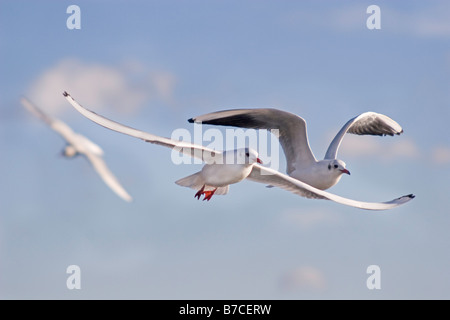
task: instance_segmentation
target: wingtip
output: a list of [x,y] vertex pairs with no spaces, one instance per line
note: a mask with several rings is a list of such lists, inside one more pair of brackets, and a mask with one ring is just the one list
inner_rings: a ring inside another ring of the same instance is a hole
[[189,124],[190,123],[194,123],[195,122],[193,118],[189,118],[191,119],[188,119]]
[[398,200],[402,199],[406,199],[407,198],[411,200],[415,198],[416,196],[413,194],[410,194],[403,196],[399,198],[398,199]]
[[398,135],[402,134],[404,132],[403,128],[402,130],[396,133]]
[[71,96],[65,91],[64,90],[63,95],[64,97]]

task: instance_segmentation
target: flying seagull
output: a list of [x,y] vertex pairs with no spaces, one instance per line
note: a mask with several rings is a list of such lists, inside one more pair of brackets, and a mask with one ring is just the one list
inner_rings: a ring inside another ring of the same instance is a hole
[[[62,93],[71,105],[84,116],[96,123],[108,129],[132,136],[154,144],[165,146],[193,157],[200,159],[206,163],[200,172],[177,181],[179,185],[190,187],[197,190],[195,197],[199,198],[203,193],[205,196],[204,200],[209,200],[213,194],[226,194],[229,188],[229,184],[236,183],[246,178],[253,181],[278,187],[307,198],[331,200],[346,205],[369,210],[384,210],[394,208],[411,200],[415,196],[411,195],[404,196],[387,202],[375,203],[357,201],[341,197],[319,189],[272,169],[262,166],[255,150],[246,148],[223,152],[207,148],[203,146],[162,137],[132,128],[113,121],[83,107],[66,92]],[[244,162],[244,164],[227,162],[227,153]]]
[[297,115],[277,109],[236,109],[214,112],[189,119],[189,123],[197,123],[258,129],[278,129],[278,137],[286,158],[288,175],[321,190],[326,190],[339,182],[343,174],[350,174],[342,160],[337,159],[337,153],[340,145],[346,133],[362,135],[400,135],[403,131],[402,127],[396,122],[385,115],[373,112],[363,113],[349,120],[340,130],[330,144],[323,160],[316,160],[308,142],[306,121]]
[[33,115],[44,122],[66,140],[67,144],[63,150],[62,155],[68,158],[72,158],[78,155],[84,155],[107,185],[120,197],[126,201],[131,202],[132,198],[121,185],[117,179],[108,168],[106,164],[102,158],[103,154],[103,150],[96,144],[84,136],[75,132],[65,123],[60,120],[50,117],[27,99],[23,97],[21,100],[22,105]]

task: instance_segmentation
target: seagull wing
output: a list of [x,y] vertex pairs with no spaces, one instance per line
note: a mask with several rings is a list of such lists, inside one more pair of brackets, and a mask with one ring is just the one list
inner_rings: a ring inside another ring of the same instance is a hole
[[78,152],[85,154],[86,153],[92,153],[96,154],[100,156],[103,155],[103,150],[96,144],[86,137],[80,134],[75,132],[64,122],[60,120],[51,117],[27,99],[23,97],[21,101],[24,107],[32,114],[36,117],[44,122],[67,141],[70,144],[76,148]]
[[231,126],[258,129],[278,129],[278,137],[286,157],[287,165],[287,173],[289,174],[296,169],[309,166],[316,161],[308,142],[307,133],[307,127],[304,119],[294,114],[276,109],[237,109],[235,110],[228,110],[215,112],[189,119],[188,121],[192,123],[199,123],[224,126]]
[[157,145],[165,146],[193,157],[201,159],[203,161],[208,162],[216,160],[217,155],[223,152],[213,150],[202,146],[158,136],[129,127],[108,119],[89,110],[83,107],[66,92],[64,92],[64,95],[71,105],[84,116],[96,123],[108,129],[132,136]]
[[132,198],[126,191],[122,186],[117,179],[109,169],[103,159],[99,156],[95,154],[91,153],[86,153],[84,154],[99,175],[106,184],[108,186],[119,196],[126,201],[131,202]]
[[46,114],[40,109],[25,97],[22,97],[20,100],[22,104],[25,108],[26,109],[37,118],[43,121],[50,126],[54,121],[55,120]]
[[381,136],[388,135],[393,136],[394,134],[399,135],[403,132],[402,127],[396,122],[387,116],[373,112],[366,112],[348,121],[340,130],[331,143],[325,155],[325,159],[336,159],[338,150],[343,138],[347,132],[350,133],[360,135],[377,135]]
[[257,182],[274,186],[281,188],[306,198],[321,199],[330,200],[345,205],[368,210],[384,210],[394,208],[407,202],[414,198],[415,196],[411,194],[386,202],[374,203],[376,202],[364,202],[353,200],[335,195],[325,191],[317,189],[309,185],[291,177],[269,168],[264,167],[256,163],[247,179]]
[[22,97],[21,100],[22,105],[32,114],[37,118],[44,122],[50,127],[64,138],[68,143],[73,144],[76,140],[77,135],[67,124],[60,120],[51,117],[45,113],[39,108],[30,101],[24,97]]

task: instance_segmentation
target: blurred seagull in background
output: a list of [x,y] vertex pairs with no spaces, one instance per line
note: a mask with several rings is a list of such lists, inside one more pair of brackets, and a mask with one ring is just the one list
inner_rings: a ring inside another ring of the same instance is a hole
[[385,115],[373,112],[363,113],[349,120],[340,130],[330,144],[323,160],[316,159],[309,145],[307,134],[306,121],[297,115],[277,109],[236,109],[214,112],[189,119],[189,123],[195,123],[258,129],[278,129],[278,138],[285,154],[287,165],[287,174],[294,178],[321,190],[326,190],[339,182],[343,174],[350,174],[342,160],[337,159],[337,153],[340,145],[346,133],[362,135],[400,135],[403,131],[402,127],[396,122]]
[[50,117],[26,98],[22,97],[21,100],[22,105],[32,114],[39,119],[43,121],[50,127],[66,140],[67,144],[63,150],[62,155],[68,158],[72,158],[78,155],[84,155],[107,185],[120,197],[124,200],[129,202],[133,199],[126,191],[108,168],[102,158],[103,154],[103,150],[96,144],[84,136],[74,132],[68,125],[60,120]]
[[[264,167],[259,159],[256,151],[246,148],[222,152],[210,149],[203,146],[175,140],[158,136],[126,126],[97,114],[83,107],[66,92],[62,93],[71,105],[83,115],[92,121],[108,129],[132,136],[154,144],[161,145],[207,162],[200,172],[179,180],[175,183],[198,190],[194,197],[200,198],[201,194],[206,196],[203,200],[210,200],[213,194],[226,194],[229,188],[229,184],[236,183],[246,178],[253,181],[278,187],[294,193],[303,197],[317,199],[325,199],[346,205],[368,210],[384,210],[393,208],[403,204],[415,197],[411,194],[386,202],[362,202],[341,197],[316,188],[306,183],[272,169]],[[231,154],[235,161],[227,163],[228,159],[227,154]],[[236,160],[243,162],[239,164]]]

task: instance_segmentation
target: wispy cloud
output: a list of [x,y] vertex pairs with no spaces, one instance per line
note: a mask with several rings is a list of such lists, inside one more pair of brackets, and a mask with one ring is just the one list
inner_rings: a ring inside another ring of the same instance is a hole
[[436,164],[442,165],[445,164],[449,164],[450,162],[450,147],[446,146],[437,146],[439,147],[435,147],[432,152],[432,161]]
[[395,11],[393,14],[396,27],[404,33],[410,33],[418,36],[431,37],[450,37],[450,21],[448,14],[450,11],[450,3],[446,1],[444,2],[438,2],[427,7],[423,8],[423,10],[416,10],[413,14],[406,12]]
[[[340,147],[338,154],[338,158],[345,159],[349,157],[355,157],[371,159],[388,163],[404,160],[406,158],[419,160],[438,165],[450,164],[450,147],[445,145],[438,145],[426,150],[426,152],[421,152],[418,146],[413,140],[400,137],[380,137],[360,136],[347,134]],[[331,142],[330,134],[327,139]]]
[[67,58],[46,70],[32,83],[26,95],[42,108],[53,114],[57,114],[69,109],[62,96],[62,91],[67,91],[82,101],[88,101],[90,106],[99,109],[106,107],[115,109],[124,112],[134,112],[150,100],[158,99],[169,102],[173,99],[173,93],[177,78],[171,73],[164,71],[149,71],[143,65],[136,62],[124,64],[118,67],[113,67],[98,63],[89,63],[74,59]]
[[350,156],[357,157],[369,157],[379,159],[379,160],[389,162],[399,160],[406,158],[415,158],[419,156],[419,149],[415,142],[409,139],[399,138],[395,141],[392,140],[398,137],[366,137],[348,134],[343,140],[339,150],[338,157]]
[[[447,13],[450,12],[450,3],[447,1],[438,1],[436,2],[423,2],[421,9],[412,11],[404,8],[401,10],[388,3],[380,4],[381,18],[381,29],[386,30],[394,34],[408,35],[422,37],[446,37],[450,36],[450,20]],[[367,31],[366,26],[366,20],[371,15],[365,12],[369,4],[359,3],[361,4],[352,4],[345,6],[340,5],[334,8],[330,6],[328,11],[312,9],[291,12],[283,18],[284,23],[288,23],[291,26],[297,27],[306,26],[344,32],[359,31]]]
[[281,288],[285,291],[292,291],[296,290],[309,291],[320,291],[326,289],[326,281],[325,277],[322,272],[318,269],[314,267],[310,266],[303,266],[292,270],[283,275],[280,280],[280,284]]

